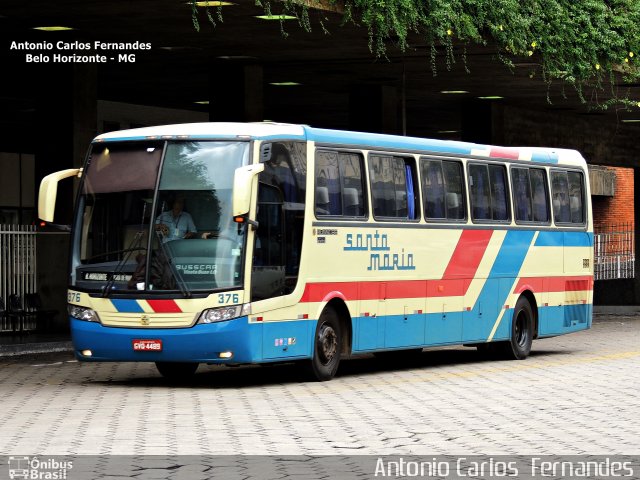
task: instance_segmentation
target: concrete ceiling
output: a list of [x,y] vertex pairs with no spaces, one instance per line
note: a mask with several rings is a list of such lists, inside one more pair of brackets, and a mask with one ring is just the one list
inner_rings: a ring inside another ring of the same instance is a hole
[[[200,9],[200,33],[193,28],[189,4],[179,0],[96,1],[75,0],[45,1],[3,0],[0,8],[1,72],[0,109],[4,114],[4,121],[28,123],[34,109],[34,94],[46,81],[50,66],[25,65],[23,52],[10,51],[11,41],[66,41],[151,42],[152,51],[138,52],[135,64],[114,63],[98,66],[98,99],[206,111],[210,107],[194,104],[200,100],[211,100],[215,109],[216,95],[210,95],[210,75],[225,75],[225,65],[243,60],[219,58],[245,56],[264,67],[264,117],[272,120],[307,123],[324,127],[347,128],[349,91],[365,84],[397,86],[399,99],[405,85],[407,132],[416,135],[447,138],[459,137],[461,104],[481,96],[496,95],[504,97],[500,102],[537,110],[557,110],[568,116],[594,115],[609,123],[625,118],[640,118],[640,113],[590,111],[568,87],[563,95],[561,86],[547,87],[540,78],[535,56],[510,70],[497,60],[494,48],[474,46],[467,53],[468,74],[460,58],[448,71],[443,51],[437,57],[438,75],[433,77],[427,48],[416,38],[412,39],[412,47],[404,52],[390,44],[387,58],[377,60],[368,50],[366,29],[340,25],[341,16],[330,12],[311,11],[312,33],[304,32],[295,21],[285,21],[286,39],[280,32],[280,22],[255,19],[264,12],[250,0],[234,0],[236,5],[223,8],[223,21],[214,28]],[[62,25],[75,28],[66,32],[41,32],[32,29],[44,25]],[[270,82],[297,81],[299,86],[277,87]],[[640,99],[638,84],[628,87],[631,94]],[[442,94],[441,90],[465,90],[467,94]],[[318,21],[324,18],[329,34],[323,33]],[[623,128],[637,128],[636,124],[625,124]],[[279,4],[273,3],[274,12],[278,12]]]

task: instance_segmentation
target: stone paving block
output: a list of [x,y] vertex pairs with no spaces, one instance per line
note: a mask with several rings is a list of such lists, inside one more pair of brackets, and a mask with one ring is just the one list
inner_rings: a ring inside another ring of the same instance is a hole
[[[344,362],[344,374],[330,382],[262,384],[260,368],[230,370],[202,367],[193,383],[176,387],[159,378],[152,364],[113,364],[68,362],[63,353],[45,362],[16,357],[0,363],[0,454],[12,455],[21,452],[45,454],[311,454],[417,454],[594,453],[640,454],[637,433],[640,429],[640,320],[596,323],[593,330],[534,342],[532,356],[524,362],[488,361],[473,356],[472,349],[452,348],[446,363],[441,360],[442,349],[424,352],[421,363],[400,368],[374,368],[375,359],[365,358]],[[239,380],[225,384],[237,374]],[[122,471],[113,476],[128,476]]]

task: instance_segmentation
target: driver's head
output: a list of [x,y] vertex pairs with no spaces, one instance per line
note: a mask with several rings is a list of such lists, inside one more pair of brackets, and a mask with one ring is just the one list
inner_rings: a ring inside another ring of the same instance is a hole
[[183,195],[178,195],[174,200],[172,209],[174,213],[176,215],[182,212],[184,208],[185,199]]

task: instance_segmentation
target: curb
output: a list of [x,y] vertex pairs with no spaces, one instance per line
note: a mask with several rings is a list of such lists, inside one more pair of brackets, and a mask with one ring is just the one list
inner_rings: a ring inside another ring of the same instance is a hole
[[60,342],[48,342],[34,343],[8,344],[0,345],[0,357],[16,356],[21,355],[69,352],[73,352],[73,346],[71,341],[64,341]]

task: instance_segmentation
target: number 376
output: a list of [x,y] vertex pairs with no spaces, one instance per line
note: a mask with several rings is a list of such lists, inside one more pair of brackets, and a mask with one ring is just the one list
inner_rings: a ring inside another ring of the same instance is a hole
[[218,297],[218,303],[222,304],[223,303],[227,304],[230,303],[239,303],[239,296],[236,292],[236,294],[219,294]]

